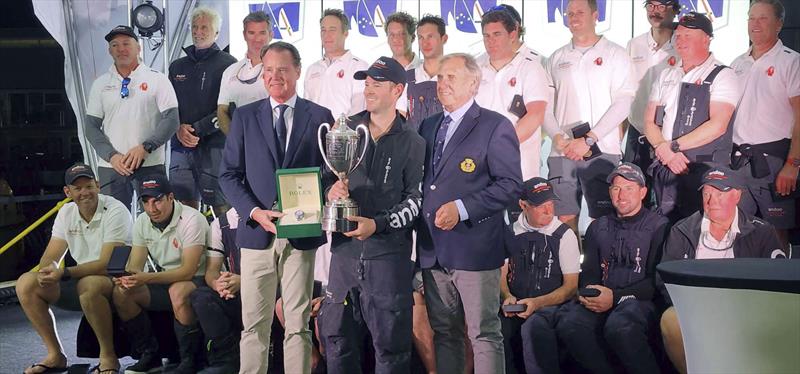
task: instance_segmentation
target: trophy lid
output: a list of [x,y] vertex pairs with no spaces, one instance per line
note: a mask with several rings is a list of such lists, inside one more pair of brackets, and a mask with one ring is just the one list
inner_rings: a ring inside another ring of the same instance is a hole
[[326,137],[333,138],[353,138],[358,139],[358,133],[347,125],[349,121],[344,113],[342,113],[336,122],[336,126],[332,130],[327,133]]

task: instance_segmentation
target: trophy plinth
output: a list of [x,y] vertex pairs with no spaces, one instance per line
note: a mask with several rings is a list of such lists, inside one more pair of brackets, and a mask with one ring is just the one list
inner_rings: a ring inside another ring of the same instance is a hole
[[[363,124],[358,125],[355,131],[348,127],[346,118],[343,113],[337,120],[337,124],[332,130],[330,124],[324,123],[318,128],[319,148],[326,165],[333,171],[340,180],[346,180],[348,176],[361,162],[365,154],[370,130]],[[348,216],[359,216],[358,204],[350,198],[341,198],[329,202],[324,206],[321,223],[323,231],[334,232],[348,232],[357,229],[357,223],[347,220]],[[361,152],[357,152],[360,139],[365,139]],[[322,139],[323,129],[327,130],[325,137],[324,148]],[[359,132],[364,133],[360,138]]]

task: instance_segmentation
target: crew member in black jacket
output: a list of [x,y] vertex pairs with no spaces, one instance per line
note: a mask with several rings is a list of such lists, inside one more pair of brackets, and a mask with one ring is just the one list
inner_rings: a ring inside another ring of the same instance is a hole
[[169,174],[175,197],[186,205],[197,208],[200,200],[214,208],[217,216],[224,215],[228,208],[217,181],[220,160],[226,137],[219,129],[217,115],[217,102],[223,73],[227,67],[236,62],[235,58],[220,49],[215,42],[219,32],[221,21],[219,14],[211,8],[199,7],[193,10],[191,17],[192,46],[184,48],[185,56],[174,61],[169,68],[169,78],[177,94],[180,125],[171,142],[171,158]]
[[369,127],[370,135],[364,160],[344,182],[326,178],[327,195],[328,201],[347,196],[356,201],[360,209],[360,216],[349,219],[357,223],[357,228],[349,232],[332,234],[330,277],[326,295],[318,318],[323,342],[325,347],[328,373],[360,373],[361,354],[359,346],[367,329],[371,335],[375,351],[376,373],[395,373],[408,372],[412,343],[412,263],[410,259],[412,248],[412,228],[421,208],[421,187],[425,149],[424,140],[405,123],[405,119],[395,110],[396,102],[403,92],[406,76],[403,68],[394,58],[380,57],[368,70],[356,72],[353,78],[365,81],[366,110],[350,118],[349,126],[354,127],[362,123]]
[[602,342],[619,358],[627,373],[660,373],[653,351],[648,344],[648,335],[655,326],[656,315],[653,300],[655,288],[654,280],[655,268],[667,230],[668,222],[666,218],[642,206],[642,200],[647,194],[644,175],[639,167],[630,163],[623,163],[615,168],[606,180],[610,184],[609,193],[615,212],[600,218],[590,224],[585,235],[585,255],[579,279],[580,287],[599,290],[599,296],[579,296],[577,300],[563,306],[556,329],[558,337],[579,364],[594,373],[615,373],[608,360]]
[[[746,186],[742,182],[741,175],[725,167],[715,167],[704,174],[701,187],[703,209],[676,223],[670,231],[663,249],[662,262],[686,259],[759,258],[786,258],[781,242],[773,225],[749,214],[737,207]],[[657,276],[657,285],[668,307],[661,317],[661,329],[667,355],[680,373],[687,372],[682,336],[676,313],[664,283]]]

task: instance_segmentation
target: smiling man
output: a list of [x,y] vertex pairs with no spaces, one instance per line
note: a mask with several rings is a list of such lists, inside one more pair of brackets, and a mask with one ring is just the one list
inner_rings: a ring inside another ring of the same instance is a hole
[[423,204],[417,231],[418,258],[422,269],[425,301],[434,337],[437,371],[441,373],[462,373],[465,365],[465,328],[473,348],[475,373],[504,373],[504,349],[498,310],[500,268],[504,262],[504,254],[496,248],[503,241],[505,209],[519,196],[521,184],[519,145],[512,124],[500,114],[481,107],[473,100],[481,82],[481,70],[471,55],[458,53],[444,56],[437,74],[437,93],[445,111],[424,120],[418,130],[426,142],[423,186]]
[[169,68],[169,77],[178,98],[180,126],[171,143],[171,158],[169,175],[174,188],[176,198],[185,204],[197,208],[199,201],[213,207],[217,215],[223,214],[228,208],[217,182],[218,166],[225,140],[225,133],[220,130],[217,114],[217,104],[223,72],[237,60],[219,48],[215,42],[219,34],[222,19],[215,10],[205,7],[199,7],[194,9],[191,15],[191,32],[193,44],[183,49],[187,55],[172,62]]
[[[766,221],[756,218],[737,206],[746,188],[740,175],[725,167],[716,167],[707,171],[703,177],[701,187],[702,209],[675,224],[668,235],[663,251],[662,262],[689,259],[754,258],[786,258],[774,227]],[[670,359],[680,373],[687,373],[686,362],[681,330],[675,309],[663,282],[657,278],[660,291],[669,307],[661,316],[661,329],[666,351]]]
[[615,211],[592,222],[586,231],[584,252],[585,256],[579,278],[579,287],[599,290],[599,295],[591,297],[582,296],[562,307],[556,329],[558,337],[579,364],[594,373],[615,373],[606,353],[614,353],[628,373],[660,373],[659,367],[654,354],[648,343],[648,335],[655,327],[654,282],[655,268],[668,227],[667,219],[644,207],[642,201],[647,193],[644,175],[639,167],[630,163],[622,163],[607,176],[608,191]]
[[[61,309],[83,311],[98,340],[100,363],[89,372],[93,373],[119,370],[119,364],[114,348],[111,310],[110,306],[113,284],[106,275],[106,267],[115,246],[124,245],[130,238],[130,214],[124,205],[114,198],[99,193],[99,186],[94,174],[88,165],[77,163],[66,170],[64,192],[72,201],[61,208],[55,218],[52,235],[40,260],[38,272],[29,272],[22,275],[16,283],[16,292],[23,310],[47,349],[47,357],[25,370],[26,374],[49,372],[62,368],[66,371],[67,359],[57,334],[55,322],[49,308],[52,304]],[[61,268],[57,264],[67,250],[78,265]]]
[[95,80],[90,91],[86,111],[86,135],[98,157],[98,179],[103,181],[101,192],[117,199],[127,207],[131,206],[134,184],[139,183],[142,176],[157,173],[166,174],[165,165],[166,154],[164,144],[174,135],[178,125],[178,104],[174,90],[167,76],[140,63],[139,56],[142,49],[132,27],[121,25],[111,30],[104,38],[108,43],[108,50],[114,62],[107,72]]
[[410,280],[413,274],[413,264],[410,260],[412,248],[412,229],[419,214],[421,203],[420,185],[422,180],[425,151],[424,141],[394,107],[404,88],[406,72],[396,60],[381,56],[369,69],[355,73],[354,78],[365,82],[366,111],[350,118],[349,126],[353,128],[360,124],[367,124],[370,134],[364,161],[342,182],[329,173],[326,179],[327,201],[350,196],[358,204],[361,216],[348,218],[358,223],[355,230],[343,233],[332,232],[330,280],[320,314],[319,324],[325,348],[328,373],[360,373],[360,349],[363,333],[372,335],[377,373],[391,373],[410,372],[412,333],[412,293]]
[[[115,308],[124,325],[133,350],[140,355],[139,361],[125,370],[126,374],[146,373],[150,370],[161,366],[158,342],[154,335],[147,311],[172,311],[175,317],[174,326],[181,362],[171,373],[196,373],[200,363],[194,359],[202,348],[202,335],[188,297],[193,290],[202,285],[205,271],[205,252],[208,224],[202,213],[176,200],[169,182],[164,175],[156,175],[144,177],[138,190],[144,212],[138,216],[134,224],[132,249],[126,270],[132,274],[113,279],[115,285],[113,295]],[[144,272],[148,257],[152,260],[150,272]]]
[[296,88],[301,72],[300,52],[290,43],[276,42],[263,47],[261,57],[264,67],[263,80],[270,97],[239,108],[231,124],[220,169],[220,183],[226,196],[241,217],[237,232],[237,244],[241,249],[241,293],[243,330],[240,344],[241,358],[240,373],[263,373],[267,371],[271,326],[274,314],[276,294],[279,285],[283,301],[285,318],[284,369],[286,373],[310,373],[312,342],[308,323],[311,311],[311,301],[316,249],[327,241],[324,236],[296,239],[280,239],[275,237],[276,229],[273,220],[282,216],[281,212],[272,210],[277,201],[276,170],[283,168],[324,167],[317,139],[317,129],[320,123],[334,123],[330,111],[297,95]]

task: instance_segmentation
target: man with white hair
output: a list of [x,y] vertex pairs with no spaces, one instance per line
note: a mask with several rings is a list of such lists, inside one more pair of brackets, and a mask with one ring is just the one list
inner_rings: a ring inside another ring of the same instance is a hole
[[171,161],[169,173],[176,198],[187,205],[197,208],[200,200],[214,208],[217,215],[223,214],[228,208],[217,182],[218,167],[225,141],[225,134],[220,130],[217,114],[217,102],[223,73],[227,67],[235,63],[236,59],[220,49],[215,42],[219,32],[221,21],[219,14],[215,10],[205,7],[199,7],[194,9],[191,15],[191,29],[193,45],[184,48],[185,56],[174,61],[170,66],[168,75],[178,97],[180,126],[172,140]]
[[519,195],[522,183],[521,176],[519,143],[511,122],[499,113],[480,107],[474,99],[481,81],[481,68],[469,54],[458,53],[444,56],[437,74],[437,93],[444,111],[423,121],[418,130],[426,142],[423,184],[423,202],[417,234],[418,256],[422,270],[425,300],[434,336],[437,371],[443,373],[461,373],[465,364],[464,343],[465,327],[473,348],[475,373],[501,373],[505,371],[503,340],[498,312],[500,269],[504,262],[504,253],[496,247],[503,241],[505,210]]

